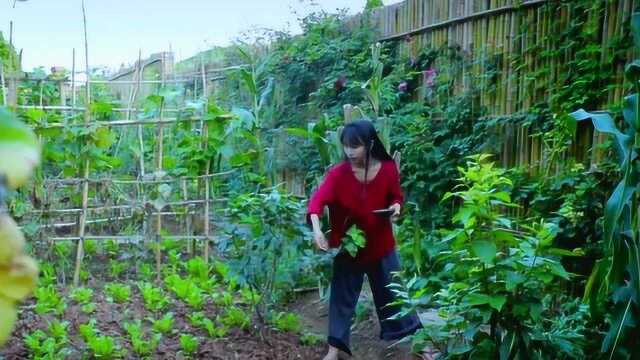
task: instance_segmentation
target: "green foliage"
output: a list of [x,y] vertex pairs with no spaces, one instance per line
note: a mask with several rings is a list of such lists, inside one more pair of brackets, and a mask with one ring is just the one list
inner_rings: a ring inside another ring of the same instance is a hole
[[156,350],[161,339],[162,335],[158,333],[152,334],[150,339],[145,340],[145,337],[141,322],[139,321],[133,323],[125,323],[124,328],[129,336],[133,351],[138,355],[143,357],[150,356],[155,353]]
[[369,10],[372,9],[379,7],[384,6],[382,0],[367,0],[365,7],[365,9]]
[[131,288],[129,285],[114,283],[109,283],[105,285],[104,290],[108,297],[108,300],[116,303],[121,304],[128,302],[130,298],[131,294]]
[[297,315],[293,313],[288,313],[280,312],[273,315],[272,324],[274,328],[280,331],[297,333],[301,331],[302,325],[300,319]]
[[87,304],[91,302],[93,298],[94,291],[93,290],[89,288],[85,288],[81,287],[82,288],[76,288],[71,291],[70,296],[71,298],[79,304]]
[[189,319],[195,327],[199,327],[203,329],[207,332],[208,336],[212,338],[221,338],[225,336],[228,332],[228,328],[225,326],[217,326],[212,320],[208,318],[202,313],[196,312],[189,315]]
[[192,335],[187,334],[183,334],[182,336],[181,334],[179,341],[180,341],[180,345],[183,353],[189,355],[194,355],[197,350],[199,345],[199,341],[198,338]]
[[[638,330],[638,300],[637,295],[640,291],[640,243],[637,223],[638,211],[637,202],[639,197],[637,190],[640,183],[640,175],[638,168],[637,150],[640,146],[640,100],[640,74],[637,70],[638,59],[626,66],[626,75],[633,86],[635,93],[625,98],[623,111],[624,127],[621,131],[611,116],[603,112],[588,112],[581,109],[571,114],[577,121],[590,120],[597,131],[612,135],[622,178],[607,201],[605,208],[603,241],[605,245],[605,256],[596,263],[585,290],[585,297],[591,305],[591,311],[594,316],[600,316],[607,298],[611,300],[613,305],[608,315],[609,329],[602,345],[602,351],[610,353],[610,359],[616,355],[634,357],[638,355],[638,348],[634,345],[633,334]],[[640,13],[633,13],[631,23],[634,39],[640,38]]]
[[128,263],[125,261],[123,261],[112,259],[109,262],[109,271],[112,278],[116,279],[120,277],[120,275],[126,271],[128,267]]
[[158,312],[166,308],[169,303],[169,300],[164,293],[161,288],[156,287],[151,284],[147,282],[141,281],[137,285],[143,299],[145,308],[152,312]]
[[301,203],[290,195],[281,192],[274,188],[260,193],[247,193],[234,195],[229,202],[229,213],[235,224],[227,230],[232,236],[232,242],[224,245],[229,253],[231,267],[239,272],[239,281],[248,285],[261,296],[258,302],[258,311],[262,314],[266,314],[266,308],[276,301],[276,287],[293,286],[293,279],[289,277],[292,266],[300,261],[299,256],[304,246],[309,246],[304,237],[306,229],[297,220],[301,216],[302,210]]
[[34,358],[46,360],[63,358],[69,355],[70,349],[66,347],[69,343],[68,327],[69,323],[65,321],[61,322],[57,320],[54,320],[49,323],[47,330],[48,334],[41,330],[37,330],[24,336],[24,341],[26,346],[30,351]]
[[307,346],[314,346],[320,343],[323,339],[323,337],[319,335],[311,333],[306,333],[301,336],[300,341],[302,345]]
[[251,320],[249,314],[245,311],[239,308],[235,307],[228,307],[225,311],[224,315],[220,317],[219,321],[225,326],[230,328],[234,327],[242,329],[246,329],[250,326]]
[[63,299],[53,285],[49,285],[42,287],[37,287],[34,291],[34,295],[37,301],[36,303],[35,310],[37,314],[53,313],[57,315],[62,315],[66,308],[66,304]]
[[[554,294],[559,280],[569,280],[570,276],[554,255],[577,256],[572,252],[553,248],[557,227],[544,221],[520,224],[520,230],[515,229],[516,222],[501,210],[514,207],[510,194],[511,181],[505,177],[505,171],[494,167],[486,155],[469,156],[466,168],[459,169],[462,175],[455,192],[444,195],[443,200],[457,199],[461,202],[453,220],[460,227],[443,232],[443,241],[449,242],[450,250],[443,254],[442,261],[446,261],[445,269],[452,275],[447,286],[435,293],[432,299],[440,309],[439,314],[446,321],[439,327],[431,327],[424,330],[416,338],[418,342],[428,340],[439,344],[443,353],[476,357],[498,357],[511,358],[533,353],[543,356],[552,356],[562,353],[566,356],[581,353],[582,322],[557,330],[557,337],[565,340],[556,347],[534,329],[534,325],[544,323],[544,313],[548,311],[548,316],[557,316],[545,306],[545,294]],[[400,297],[405,297],[404,302],[412,305],[424,303],[419,297],[429,296],[421,292],[408,299],[401,288],[395,288]],[[406,286],[412,288],[415,278]]]
[[165,314],[162,318],[155,320],[153,320],[153,324],[152,326],[153,330],[161,334],[169,334],[173,328],[174,318],[173,314],[174,313],[170,312]]
[[88,324],[81,324],[79,327],[79,331],[83,338],[89,350],[93,356],[98,359],[111,359],[120,358],[125,355],[125,351],[118,346],[114,338],[109,336],[99,335],[99,331],[95,328],[96,324],[95,319],[91,319]]
[[205,301],[205,294],[191,278],[181,278],[178,274],[173,274],[164,279],[170,291],[171,291],[181,300],[187,303],[193,308],[197,310],[201,309]]
[[359,250],[365,247],[366,243],[366,239],[362,231],[355,226],[354,226],[349,229],[345,236],[342,240],[341,249],[345,251],[352,257],[356,257]]

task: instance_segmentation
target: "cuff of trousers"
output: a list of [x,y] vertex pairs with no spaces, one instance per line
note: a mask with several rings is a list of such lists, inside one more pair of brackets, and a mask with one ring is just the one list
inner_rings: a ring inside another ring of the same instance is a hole
[[383,333],[381,331],[380,338],[386,341],[397,340],[401,339],[416,332],[419,329],[423,328],[421,323],[416,317],[416,323],[412,326],[411,326],[406,329],[400,331]]
[[330,345],[346,353],[350,356],[353,356],[348,346],[345,344],[340,340],[334,337],[330,336],[329,335],[328,340],[329,345]]

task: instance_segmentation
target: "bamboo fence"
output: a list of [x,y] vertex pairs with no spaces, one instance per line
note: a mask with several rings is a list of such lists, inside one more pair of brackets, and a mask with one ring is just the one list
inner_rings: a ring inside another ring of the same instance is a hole
[[[364,22],[370,22],[379,33],[379,41],[392,41],[398,44],[398,55],[404,57],[415,57],[425,48],[454,48],[462,51],[463,62],[454,84],[453,94],[460,94],[473,85],[480,90],[478,103],[490,118],[505,117],[528,112],[534,105],[549,102],[558,86],[571,70],[567,65],[574,56],[569,50],[561,50],[552,35],[562,33],[576,17],[576,2],[553,0],[407,0],[374,10],[347,20],[350,27],[360,26]],[[541,138],[534,135],[528,125],[522,126],[507,124],[501,128],[502,146],[500,158],[504,167],[525,166],[536,172],[546,168],[546,148]],[[601,45],[601,56],[604,63],[614,38],[620,38],[628,30],[630,14],[640,4],[639,0],[595,0],[589,15],[588,26],[593,25],[598,30],[595,35]],[[606,135],[594,133],[592,128],[579,127],[572,150],[576,156],[595,166],[604,155],[602,151],[590,151],[606,140]],[[606,109],[619,104],[625,94],[624,61],[614,65],[615,85],[603,89],[602,103],[589,110]],[[539,55],[554,50],[559,55],[551,57]],[[626,59],[632,59],[630,52]]]

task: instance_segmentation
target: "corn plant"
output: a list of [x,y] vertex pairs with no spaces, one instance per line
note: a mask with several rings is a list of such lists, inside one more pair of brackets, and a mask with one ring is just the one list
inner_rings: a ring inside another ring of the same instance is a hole
[[[640,59],[636,59],[626,66],[625,74],[636,92],[624,98],[623,119],[622,128],[618,127],[610,114],[605,112],[588,112],[581,109],[570,115],[578,121],[590,120],[597,131],[612,135],[622,178],[605,204],[603,240],[605,245],[605,256],[597,262],[587,283],[584,296],[589,301],[592,313],[596,318],[601,317],[608,300],[612,303],[612,309],[608,315],[609,329],[603,342],[601,350],[609,353],[610,360],[617,354],[636,358],[640,356],[640,349],[637,345],[636,336],[640,328],[640,236],[638,232],[640,225],[640,193],[638,189],[640,182],[640,113]],[[631,25],[635,47],[640,51],[640,12],[631,15]]]

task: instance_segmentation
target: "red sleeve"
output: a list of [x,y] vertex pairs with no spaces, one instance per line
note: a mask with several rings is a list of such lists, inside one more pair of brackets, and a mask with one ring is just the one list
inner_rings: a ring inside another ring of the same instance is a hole
[[400,184],[400,175],[395,161],[391,161],[388,165],[389,170],[390,186],[390,205],[397,203],[402,206],[404,202],[404,196]]
[[307,222],[310,223],[310,214],[317,214],[320,218],[323,214],[325,206],[326,206],[333,202],[335,197],[334,194],[335,193],[336,173],[335,168],[331,168],[328,172],[318,188],[313,194],[310,199],[306,216]]

